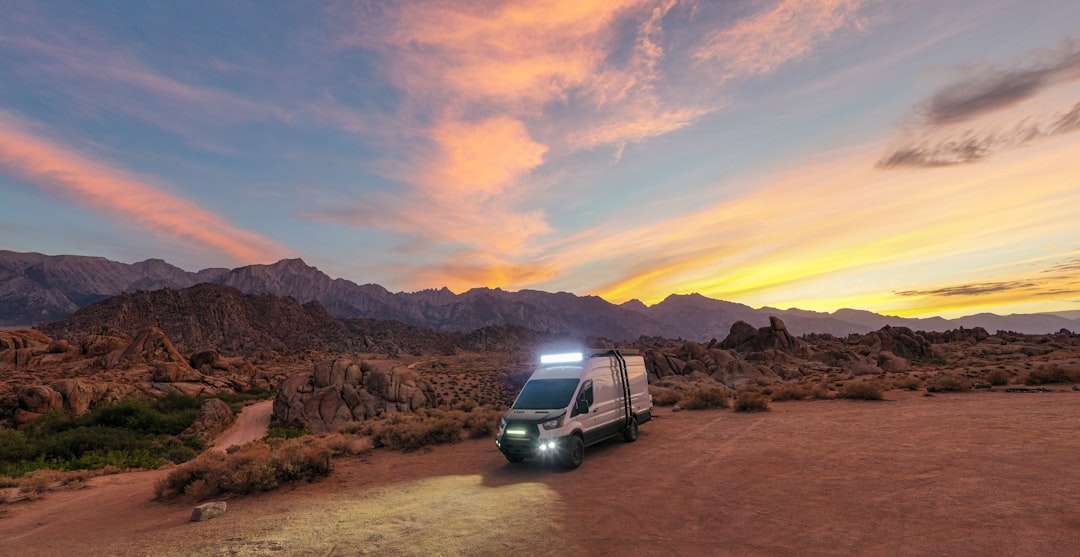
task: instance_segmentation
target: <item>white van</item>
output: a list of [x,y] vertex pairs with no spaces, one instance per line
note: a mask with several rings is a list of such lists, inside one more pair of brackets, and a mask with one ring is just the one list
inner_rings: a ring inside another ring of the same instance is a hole
[[540,365],[530,377],[510,409],[501,420],[496,445],[510,462],[517,463],[529,458],[547,457],[561,461],[567,468],[576,468],[583,462],[585,447],[621,435],[628,442],[636,441],[638,434],[638,426],[651,420],[652,401],[649,392],[644,359],[634,350],[592,350],[580,353],[542,355]]

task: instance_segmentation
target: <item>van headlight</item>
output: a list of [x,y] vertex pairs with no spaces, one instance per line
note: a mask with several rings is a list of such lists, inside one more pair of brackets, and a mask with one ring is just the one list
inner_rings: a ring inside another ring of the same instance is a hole
[[552,420],[546,421],[541,424],[544,430],[549,430],[556,429],[562,427],[565,414],[564,415]]

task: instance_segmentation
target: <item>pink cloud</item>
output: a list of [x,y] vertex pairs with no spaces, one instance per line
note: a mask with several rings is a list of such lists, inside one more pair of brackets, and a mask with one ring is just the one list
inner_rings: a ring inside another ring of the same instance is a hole
[[102,212],[133,223],[158,235],[175,241],[190,242],[229,256],[238,262],[247,263],[271,261],[284,256],[288,251],[272,241],[254,233],[234,227],[219,216],[192,203],[159,190],[142,179],[90,159],[71,150],[34,135],[13,117],[0,113],[0,167],[49,192],[89,209]]
[[712,34],[696,53],[697,59],[720,61],[732,75],[750,75],[767,73],[782,64],[807,54],[839,30],[860,25],[857,14],[863,0],[783,0],[772,9],[739,21],[733,26]]

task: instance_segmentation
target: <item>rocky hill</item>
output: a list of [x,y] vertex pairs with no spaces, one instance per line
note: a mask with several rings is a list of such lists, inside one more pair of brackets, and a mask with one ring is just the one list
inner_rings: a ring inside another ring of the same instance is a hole
[[122,294],[93,304],[64,319],[42,325],[38,328],[51,337],[75,340],[91,334],[125,334],[151,327],[161,328],[183,353],[212,348],[226,354],[253,353],[260,350],[295,352],[307,350],[352,350],[360,346],[342,322],[332,316],[318,303],[301,304],[292,298],[265,295],[245,294],[229,286],[205,283],[179,290],[170,288]]
[[157,259],[129,265],[94,257],[56,256],[0,251],[0,326],[35,324],[67,316],[95,301],[121,293],[164,288],[181,289],[203,282],[228,285],[248,294],[290,297],[302,304],[316,301],[333,317],[390,320],[443,332],[466,332],[485,327],[511,325],[555,335],[585,336],[594,335],[624,341],[644,335],[682,338],[702,342],[725,337],[733,324],[741,320],[755,327],[769,326],[771,316],[782,318],[793,335],[824,333],[838,336],[867,333],[888,325],[928,331],[943,331],[961,327],[1038,334],[1080,329],[1080,320],[1061,315],[1043,314],[1002,316],[982,314],[950,320],[941,318],[915,319],[886,316],[860,310],[842,309],[830,314],[796,309],[754,308],[736,303],[711,299],[698,294],[673,295],[649,307],[635,299],[617,306],[597,297],[529,290],[510,292],[495,288],[476,288],[457,295],[447,289],[393,293],[376,284],[359,284],[343,279],[334,279],[299,259],[286,259],[270,265],[252,265],[229,270],[211,268],[191,274]]
[[9,326],[35,324],[65,317],[92,303],[121,293],[138,289],[183,288],[204,282],[218,281],[229,270],[211,268],[194,273],[188,272],[159,259],[152,259],[132,264],[125,264],[98,257],[74,256],[67,255],[49,256],[37,253],[22,253],[0,250],[0,326]]

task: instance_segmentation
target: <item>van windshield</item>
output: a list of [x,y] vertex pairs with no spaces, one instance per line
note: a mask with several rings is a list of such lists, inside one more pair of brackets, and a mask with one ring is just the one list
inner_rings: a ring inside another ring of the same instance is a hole
[[560,379],[536,379],[528,381],[519,395],[513,407],[517,409],[555,409],[567,407],[579,381],[575,378],[564,378]]

